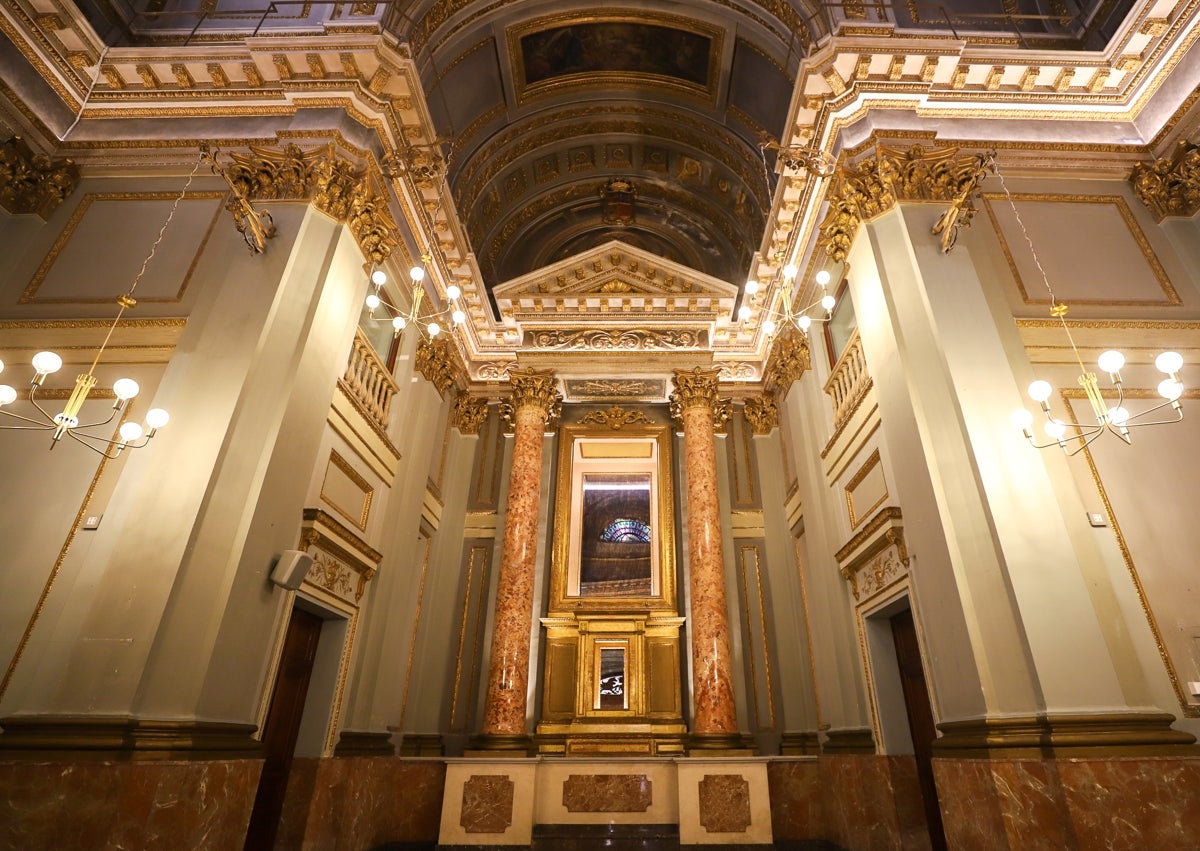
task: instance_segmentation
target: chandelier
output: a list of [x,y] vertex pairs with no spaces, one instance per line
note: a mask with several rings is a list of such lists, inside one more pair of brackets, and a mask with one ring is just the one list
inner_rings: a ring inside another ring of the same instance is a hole
[[[793,303],[792,289],[799,271],[793,263],[787,263],[780,272],[780,304],[778,308],[772,306],[764,310],[760,325],[765,335],[771,337],[784,326],[790,324],[802,332],[808,332],[814,322],[828,321],[836,304],[835,296],[829,293],[827,288],[831,278],[829,272],[823,269],[817,272],[814,279],[820,289],[820,295],[814,302],[802,307],[796,307]],[[759,292],[760,284],[752,279],[745,284],[743,301],[738,311],[738,321],[745,322],[751,318],[754,312],[747,300]],[[776,260],[782,259],[780,254]]]
[[[51,451],[65,436],[110,459],[116,458],[123,450],[143,448],[169,420],[169,414],[162,408],[152,408],[146,413],[145,426],[133,421],[124,422],[118,427],[116,439],[106,436],[101,430],[123,414],[129,403],[141,391],[138,383],[132,378],[120,378],[111,386],[115,400],[106,417],[92,422],[81,422],[82,408],[98,382],[95,371],[125,312],[136,306],[135,291],[156,253],[173,218],[207,153],[204,149],[170,210],[155,240],[127,292],[116,299],[119,308],[87,372],[77,375],[74,386],[61,411],[53,413],[45,407],[39,394],[47,377],[61,369],[63,362],[59,355],[51,351],[40,351],[30,360],[35,373],[29,381],[28,401],[34,409],[24,414],[8,409],[19,397],[17,390],[9,384],[0,384],[0,414],[22,424],[0,425],[1,430],[51,431]],[[5,365],[0,361],[0,373]]]
[[[386,298],[384,288],[388,280],[386,272],[378,268],[373,271],[370,277],[373,288],[366,297],[366,304],[370,318],[376,321],[391,321],[395,336],[400,336],[408,327],[416,326],[424,336],[431,339],[437,336],[444,330],[442,324],[448,315],[453,325],[457,326],[466,320],[466,314],[456,303],[462,294],[461,289],[453,282],[446,287],[446,294],[452,305],[438,312],[421,314],[422,306],[425,300],[424,278],[426,273],[423,266],[413,266],[409,272],[411,291],[411,302],[407,311],[402,311]],[[375,311],[385,305],[390,317],[375,317]],[[421,258],[423,264],[428,265],[433,258],[425,253]]]
[[[1096,373],[1085,365],[1066,320],[1068,305],[1057,300],[1028,231],[1018,211],[1001,172],[997,168],[997,174],[1008,203],[1024,237],[1049,297],[1051,316],[1060,322],[1081,372],[1077,380],[1092,408],[1092,421],[1069,423],[1054,416],[1048,403],[1054,388],[1048,381],[1037,379],[1028,386],[1028,395],[1039,407],[1045,418],[1043,429],[1050,441],[1043,443],[1036,442],[1032,429],[1035,416],[1023,407],[1011,414],[1011,421],[1037,450],[1058,446],[1071,457],[1105,434],[1113,434],[1127,444],[1132,444],[1131,431],[1135,428],[1179,422],[1184,417],[1180,399],[1185,389],[1178,374],[1183,364],[1182,356],[1172,350],[1157,355],[1154,366],[1165,375],[1156,388],[1163,401],[1135,413],[1126,408],[1126,394],[1120,370],[1126,363],[1125,356],[1118,350],[1105,350],[1096,361],[1098,369],[1107,374],[1116,397],[1112,405],[1105,398]],[[1171,417],[1164,419],[1147,419],[1151,415],[1170,407]]]

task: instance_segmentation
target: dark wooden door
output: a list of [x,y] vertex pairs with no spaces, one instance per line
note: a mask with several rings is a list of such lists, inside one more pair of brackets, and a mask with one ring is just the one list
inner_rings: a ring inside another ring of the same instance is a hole
[[288,775],[295,749],[323,619],[297,607],[291,615],[263,732],[265,760],[244,846],[245,851],[269,851],[273,846],[282,811]]
[[897,614],[890,619],[910,730],[913,742],[918,776],[932,847],[936,851],[943,851],[947,848],[937,796],[932,766],[932,746],[937,734],[922,665],[917,635],[911,608]]

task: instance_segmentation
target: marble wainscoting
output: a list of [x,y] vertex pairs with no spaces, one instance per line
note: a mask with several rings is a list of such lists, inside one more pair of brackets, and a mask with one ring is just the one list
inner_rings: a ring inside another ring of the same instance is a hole
[[370,757],[298,758],[292,764],[276,846],[280,849],[365,849],[388,843],[433,843],[437,841],[446,773],[445,762],[440,759],[415,759],[381,756]]
[[0,763],[0,848],[9,849],[173,849],[240,849],[244,841],[262,765],[261,760],[235,760],[127,762],[52,762],[8,761]]
[[818,840],[831,842],[850,851],[926,851],[931,847],[921,800],[914,759],[910,756],[839,755],[818,757],[778,758],[770,760],[767,767],[774,838],[780,847]]
[[1200,848],[1200,757],[1163,757],[1024,759],[934,759],[933,763],[949,847],[980,851],[1088,851],[1095,848],[1110,851]]

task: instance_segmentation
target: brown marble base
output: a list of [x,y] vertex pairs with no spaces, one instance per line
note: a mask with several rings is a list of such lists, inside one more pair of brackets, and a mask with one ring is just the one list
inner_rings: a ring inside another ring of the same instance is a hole
[[249,820],[262,764],[260,760],[123,762],[119,763],[91,760],[84,762],[0,762],[0,798],[3,814],[0,818],[0,849],[139,848],[241,849]]
[[949,847],[993,851],[1042,848],[1069,851],[1092,849],[1180,849],[1200,847],[1200,758],[1156,757],[1130,758],[1115,757],[1068,759],[934,759],[933,764]]
[[929,849],[930,845],[917,780],[915,760],[910,756],[835,755],[810,758],[773,760],[768,764],[772,825],[776,843],[821,840],[851,849]]
[[334,755],[338,757],[359,756],[390,756],[395,755],[395,748],[392,742],[390,733],[343,731],[340,736],[334,750]]
[[276,847],[289,849],[370,848],[388,843],[437,842],[446,766],[441,760],[407,759],[396,757],[336,757],[325,759],[296,759],[292,763]]

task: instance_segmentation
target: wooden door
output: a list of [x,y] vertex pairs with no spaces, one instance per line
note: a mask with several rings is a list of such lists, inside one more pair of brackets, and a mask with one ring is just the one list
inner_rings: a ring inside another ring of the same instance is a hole
[[265,760],[244,846],[245,851],[269,851],[273,846],[282,811],[288,775],[295,748],[323,621],[320,617],[296,607],[292,612],[286,633],[281,657],[263,732]]
[[921,659],[917,635],[911,609],[906,609],[890,619],[909,725],[914,748],[919,783],[933,851],[944,851],[947,847],[941,818],[931,760],[933,743],[936,738],[936,730]]

